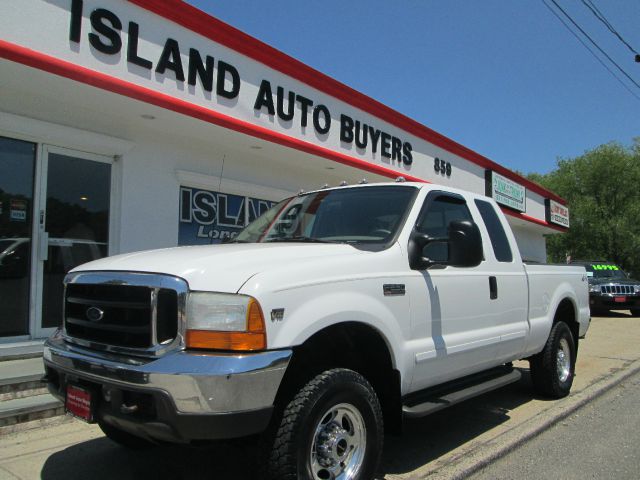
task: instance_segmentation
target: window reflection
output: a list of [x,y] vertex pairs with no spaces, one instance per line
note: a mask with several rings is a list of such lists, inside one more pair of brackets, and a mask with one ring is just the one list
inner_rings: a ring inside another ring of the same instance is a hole
[[34,169],[35,165],[35,144],[6,138],[0,137],[0,337],[28,334],[29,316],[30,266],[31,251]]
[[59,326],[62,321],[63,278],[75,266],[106,256],[108,252],[110,189],[111,165],[69,156],[50,153],[49,158],[47,178],[47,202],[46,229],[49,235],[48,258],[44,265],[43,312],[42,324],[44,328]]

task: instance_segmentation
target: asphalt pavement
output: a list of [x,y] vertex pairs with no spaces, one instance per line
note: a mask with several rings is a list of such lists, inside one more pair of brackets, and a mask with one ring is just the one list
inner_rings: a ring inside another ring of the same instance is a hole
[[569,480],[599,479],[616,480],[633,480],[640,477],[640,375],[637,373],[631,377],[530,441],[470,477],[469,480],[530,480],[551,478]]
[[[521,381],[408,424],[404,436],[386,436],[380,478],[391,479],[452,479],[465,478],[492,464],[551,428],[576,416],[597,398],[618,385],[637,385],[635,372],[640,371],[640,319],[630,317],[626,311],[606,318],[595,318],[586,339],[581,341],[576,376],[571,396],[558,401],[537,397],[532,393],[527,361],[514,364],[524,373]],[[167,479],[222,479],[245,480],[253,478],[251,467],[255,450],[240,442],[221,442],[208,447],[194,448],[175,446],[162,446],[143,451],[129,451],[116,445],[104,437],[98,427],[67,417],[62,417],[52,422],[35,423],[33,428],[0,434],[0,479],[81,479],[103,480],[116,478],[123,480],[144,478]],[[616,447],[622,452],[625,444],[611,442],[613,447],[612,456],[603,456],[597,461],[605,471],[614,471],[619,459],[614,455]],[[527,461],[535,464],[545,462],[536,452],[527,454]],[[603,420],[602,429],[609,425],[613,433],[623,431],[621,425]],[[578,478],[547,474],[533,478]],[[582,443],[599,444],[596,438],[585,437]],[[580,478],[612,478],[607,476],[596,477],[585,474]],[[620,403],[619,411],[630,407],[628,403]],[[504,478],[526,478],[506,473]],[[624,477],[625,469],[619,478],[638,478],[638,476]],[[639,458],[637,448],[632,455]]]

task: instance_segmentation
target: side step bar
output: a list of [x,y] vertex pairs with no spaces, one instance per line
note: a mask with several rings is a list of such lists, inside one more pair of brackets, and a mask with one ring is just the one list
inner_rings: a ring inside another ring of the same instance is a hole
[[403,399],[403,418],[408,419],[419,418],[471,398],[518,381],[521,377],[521,372],[510,366],[503,366],[460,379],[446,384],[409,395]]

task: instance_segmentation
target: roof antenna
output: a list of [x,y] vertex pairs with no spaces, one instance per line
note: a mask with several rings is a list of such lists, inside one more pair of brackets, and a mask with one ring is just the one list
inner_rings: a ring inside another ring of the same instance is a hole
[[398,176],[395,180],[396,183],[402,183],[406,182],[406,179],[402,176]]
[[365,184],[368,184],[368,181],[364,178],[357,183],[361,185]]
[[340,186],[347,186],[348,184],[344,179],[342,182],[341,180]]

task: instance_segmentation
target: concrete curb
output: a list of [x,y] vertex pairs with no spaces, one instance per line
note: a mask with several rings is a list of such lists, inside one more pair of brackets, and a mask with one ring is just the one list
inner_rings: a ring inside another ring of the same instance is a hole
[[588,403],[640,371],[640,359],[626,363],[610,375],[606,375],[582,391],[568,397],[561,405],[555,404],[509,430],[485,442],[473,445],[458,454],[453,458],[445,460],[443,464],[436,465],[427,472],[421,472],[420,476],[411,478],[461,480],[475,473],[488,465],[492,462],[504,456],[543,432],[555,424],[563,420]]

